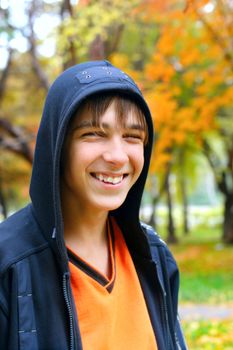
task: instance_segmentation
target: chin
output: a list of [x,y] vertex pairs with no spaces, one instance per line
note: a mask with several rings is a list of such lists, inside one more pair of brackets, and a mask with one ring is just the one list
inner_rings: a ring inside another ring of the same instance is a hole
[[123,203],[125,199],[121,201],[116,201],[109,203],[98,203],[98,208],[103,210],[106,211],[112,211],[118,209]]

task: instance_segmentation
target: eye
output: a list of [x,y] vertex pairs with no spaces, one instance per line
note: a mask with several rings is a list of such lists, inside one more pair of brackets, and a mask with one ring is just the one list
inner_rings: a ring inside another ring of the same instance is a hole
[[92,136],[96,136],[96,132],[85,132],[84,134],[83,132],[81,136],[84,137]]
[[98,130],[94,131],[89,131],[82,133],[81,137],[104,137],[105,135],[103,131],[101,130]]
[[142,133],[125,133],[123,136],[124,139],[135,142],[144,142],[145,137],[144,136]]

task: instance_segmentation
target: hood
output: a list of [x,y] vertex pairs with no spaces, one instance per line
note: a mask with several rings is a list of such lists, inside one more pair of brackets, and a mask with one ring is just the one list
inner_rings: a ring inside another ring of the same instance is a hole
[[151,117],[149,109],[139,89],[132,79],[123,72],[106,61],[94,61],[79,64],[68,69],[59,76],[52,85],[47,96],[41,121],[37,137],[30,188],[30,194],[34,213],[45,237],[56,250],[65,257],[66,255],[64,247],[62,214],[61,210],[59,184],[61,151],[67,128],[70,119],[83,99],[96,92],[113,91],[126,93],[136,99],[144,112],[148,126],[149,134],[149,140],[144,150],[145,156],[144,168],[139,178],[129,192],[127,197],[122,206],[112,213],[122,229],[123,226],[126,236],[139,227],[139,208],[148,170],[153,140],[153,130]]

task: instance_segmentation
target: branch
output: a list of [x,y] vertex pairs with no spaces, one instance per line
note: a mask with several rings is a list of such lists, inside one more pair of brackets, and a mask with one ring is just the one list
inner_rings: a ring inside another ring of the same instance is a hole
[[2,148],[8,150],[21,156],[30,163],[32,163],[33,159],[33,152],[29,144],[29,141],[25,136],[22,130],[18,127],[13,126],[9,121],[4,118],[0,118],[0,127],[10,136],[6,136],[0,135],[0,148]]
[[220,12],[222,17],[224,20],[225,29],[226,29],[229,36],[229,38],[231,41],[232,44],[231,36],[232,38],[232,13],[233,15],[232,8],[229,6],[227,6],[227,1],[221,0],[216,0]]
[[230,63],[231,68],[233,71],[233,62],[231,52],[231,48],[228,49],[222,39],[220,35],[219,36],[219,31],[215,30],[208,22],[204,17],[204,16],[200,14],[196,5],[195,6],[195,1],[188,1],[188,7],[192,2],[193,9],[197,17],[203,24],[204,25],[211,36],[214,42],[222,49],[225,60],[229,63]]

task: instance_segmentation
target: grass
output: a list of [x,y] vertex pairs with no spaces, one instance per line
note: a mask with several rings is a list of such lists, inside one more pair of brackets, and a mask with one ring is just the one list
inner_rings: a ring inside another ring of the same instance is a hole
[[[190,303],[219,305],[224,303],[225,305],[233,307],[233,246],[227,246],[221,243],[220,228],[210,228],[200,227],[195,229],[189,236],[184,237],[178,232],[179,244],[169,246],[179,265],[181,282],[180,289],[180,303]],[[182,324],[186,340],[189,348],[197,350],[233,350],[233,319],[222,320],[217,320],[183,321]]]
[[230,276],[226,274],[219,274],[221,273],[211,275],[207,274],[196,274],[194,273],[189,275],[181,273],[180,298],[180,302],[208,303],[215,304],[231,302],[233,301],[233,292],[232,287],[233,273],[230,274]]
[[232,268],[233,264],[233,246],[226,246],[221,243],[219,231],[218,229],[210,229],[200,228],[184,238],[179,237],[179,244],[169,246],[179,266],[181,282],[180,291],[180,301],[183,302],[206,303],[216,304],[229,302],[233,302],[233,272]]
[[183,323],[183,328],[186,338],[188,347],[191,349],[200,350],[233,350],[233,340],[232,336],[233,332],[233,324],[232,320],[226,320],[221,322],[217,321],[204,321],[196,322],[198,321]]
[[214,304],[233,301],[233,272],[232,268],[233,264],[233,247],[219,246],[219,244],[212,242],[207,242],[203,243],[186,243],[182,244],[178,247],[172,245],[171,249],[178,263],[180,269],[181,281],[180,297],[181,301],[205,303],[216,303]]

